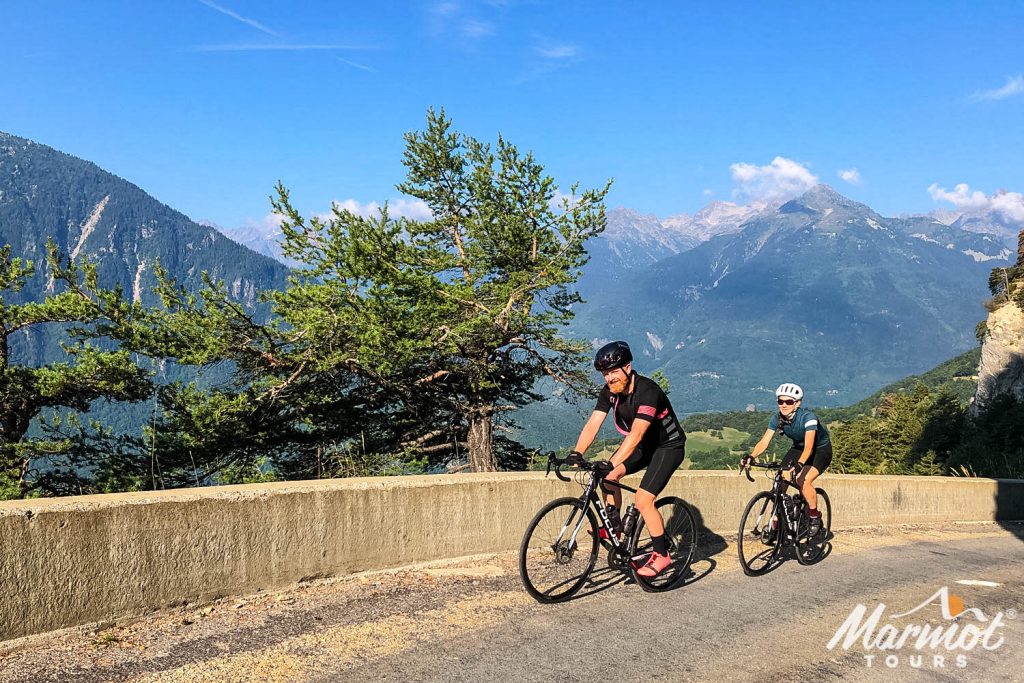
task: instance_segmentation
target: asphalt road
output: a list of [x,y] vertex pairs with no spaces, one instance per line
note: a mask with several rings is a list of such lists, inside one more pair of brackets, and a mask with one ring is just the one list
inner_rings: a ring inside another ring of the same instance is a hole
[[[283,592],[164,612],[131,624],[94,631],[73,630],[7,645],[0,657],[1,681],[495,681],[791,681],[840,679],[858,681],[979,680],[1024,681],[1024,643],[1021,611],[1024,601],[1024,527],[976,524],[837,531],[831,553],[816,566],[802,567],[791,560],[759,579],[743,576],[731,545],[712,537],[687,584],[666,594],[648,594],[616,572],[602,571],[580,597],[559,605],[537,605],[520,587],[514,556],[503,556],[311,584]],[[826,646],[859,603],[869,616],[883,602],[885,606],[873,634],[928,626],[970,635],[999,619],[987,640],[968,647],[914,649],[916,631],[901,648],[866,647],[861,636],[848,649]],[[944,586],[954,613],[964,608],[979,610],[988,622],[966,611],[957,622],[944,619],[939,598],[903,618],[894,616],[924,604]]]

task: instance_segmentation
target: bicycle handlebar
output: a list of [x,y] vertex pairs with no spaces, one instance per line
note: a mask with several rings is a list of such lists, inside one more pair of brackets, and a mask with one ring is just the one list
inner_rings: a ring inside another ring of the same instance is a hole
[[[548,459],[546,475],[550,473],[553,465],[555,474],[560,480],[567,482],[573,481],[570,477],[565,476],[561,471],[562,466],[568,464],[568,458],[561,459],[553,452],[548,453]],[[583,460],[573,464],[581,471],[596,473],[602,467],[601,463],[605,461],[592,461]],[[619,484],[618,485],[628,490],[633,490],[623,485]],[[605,473],[603,473],[598,476],[603,477]]]
[[554,466],[554,471],[557,478],[568,483],[571,479],[563,475],[560,470],[561,466],[567,462],[563,459],[559,459],[554,452],[549,452],[545,476],[546,478],[551,472],[553,464]]
[[[768,470],[781,470],[781,462],[760,463],[756,462],[751,462],[745,467],[741,467],[741,468],[749,481],[754,482],[754,478],[750,474],[750,467],[756,467]],[[799,472],[802,467],[798,461],[793,466],[796,472]]]

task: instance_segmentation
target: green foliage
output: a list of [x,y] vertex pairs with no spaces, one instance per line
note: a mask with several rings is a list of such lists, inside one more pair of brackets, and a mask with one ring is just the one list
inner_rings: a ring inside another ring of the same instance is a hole
[[1018,258],[1015,265],[1008,267],[996,267],[990,272],[988,284],[993,297],[988,306],[989,310],[993,310],[1004,303],[1011,301],[1024,309],[1024,255],[1024,231],[1020,232],[1018,239]]
[[[139,308],[125,302],[119,289],[107,290],[99,287],[96,264],[87,261],[77,264],[62,255],[52,240],[48,244],[47,266],[53,283],[51,292],[38,302],[9,303],[10,294],[20,292],[34,272],[33,263],[12,257],[9,245],[0,249],[0,428],[0,489],[5,497],[24,497],[40,493],[86,492],[80,482],[91,475],[85,453],[95,451],[95,441],[104,439],[103,430],[94,430],[88,437],[80,429],[78,441],[60,433],[60,416],[51,421],[49,434],[29,436],[30,424],[46,409],[86,410],[98,399],[133,402],[143,400],[153,389],[147,372],[139,368],[126,350],[105,350],[90,344],[90,340],[103,338],[141,313]],[[64,343],[65,361],[30,367],[13,362],[10,352],[11,338],[18,332],[56,323],[70,324],[71,343]]]
[[274,470],[271,462],[264,456],[251,463],[239,462],[229,464],[219,471],[215,478],[216,484],[243,484],[264,483],[277,481],[278,477]]
[[587,257],[584,242],[604,229],[604,189],[572,193],[557,211],[552,206],[556,186],[530,154],[521,154],[501,137],[494,148],[454,131],[443,113],[428,112],[426,130],[406,135],[407,180],[398,189],[430,206],[432,219],[421,222],[391,217],[386,206],[375,217],[358,216],[336,205],[330,217],[304,219],[291,204],[289,192],[280,183],[271,204],[282,218],[283,254],[298,264],[284,289],[264,294],[270,317],[262,321],[234,299],[225,284],[208,277],[203,290],[191,295],[158,267],[160,307],[132,329],[125,344],[142,353],[206,367],[227,361],[237,371],[232,381],[209,391],[190,383],[173,384],[160,391],[160,417],[148,434],[164,462],[165,481],[180,486],[190,477],[184,452],[200,463],[202,477],[233,481],[257,471],[284,478],[444,469],[466,459],[475,470],[526,467],[527,449],[497,431],[509,427],[511,410],[539,399],[536,382],[545,376],[578,391],[589,389],[584,343],[560,335],[580,298],[572,288]]
[[953,450],[948,462],[950,467],[956,469],[966,468],[977,476],[1024,479],[1024,428],[1024,402],[1007,395],[994,397],[984,412],[966,424],[960,441]]
[[848,422],[862,416],[871,416],[886,395],[912,392],[918,384],[923,384],[931,390],[939,390],[952,393],[962,405],[968,403],[975,394],[977,387],[976,377],[981,355],[981,348],[975,348],[940,364],[934,368],[919,375],[912,375],[892,383],[858,403],[842,408],[826,408],[815,411],[819,417],[829,424],[833,422]]
[[670,392],[670,382],[668,378],[662,370],[658,369],[651,374],[650,379],[656,382],[661,389],[668,395]]
[[958,442],[964,420],[963,406],[952,393],[946,390],[933,391],[919,382],[911,393],[885,395],[872,417],[864,416],[837,426],[832,431],[834,450],[833,467],[838,471],[863,474],[934,474],[944,472],[946,462]]
[[730,451],[730,449],[724,446],[719,446],[710,450],[702,451],[687,451],[687,457],[691,462],[690,469],[705,470],[728,469],[735,469],[741,456]]

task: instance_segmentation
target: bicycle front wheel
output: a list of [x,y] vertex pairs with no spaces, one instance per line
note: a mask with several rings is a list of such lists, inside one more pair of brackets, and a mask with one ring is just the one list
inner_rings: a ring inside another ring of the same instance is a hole
[[775,497],[771,492],[763,491],[754,496],[747,505],[742,515],[737,540],[739,559],[745,574],[749,576],[760,576],[769,570],[778,553],[780,545],[780,530],[785,521],[777,518]]
[[696,549],[698,535],[694,516],[690,508],[683,499],[676,497],[667,497],[657,501],[655,507],[663,518],[666,547],[672,562],[665,570],[653,577],[645,577],[638,574],[636,570],[643,565],[643,561],[653,550],[651,536],[642,518],[638,519],[634,537],[633,577],[644,590],[651,592],[657,592],[669,590],[680,584],[686,577]]
[[598,523],[594,512],[580,498],[558,498],[544,506],[528,525],[520,548],[519,561],[520,577],[527,592],[539,602],[548,603],[566,600],[581,588],[596,564],[599,551]]

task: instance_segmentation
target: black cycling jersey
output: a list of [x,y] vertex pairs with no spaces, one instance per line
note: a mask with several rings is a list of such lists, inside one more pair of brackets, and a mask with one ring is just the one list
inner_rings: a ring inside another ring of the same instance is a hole
[[633,391],[626,395],[613,394],[607,385],[600,392],[595,410],[599,412],[613,412],[613,421],[617,430],[624,435],[629,434],[636,419],[652,423],[643,436],[639,448],[645,453],[651,453],[663,446],[681,444],[685,443],[685,434],[665,393],[657,383],[633,372]]

